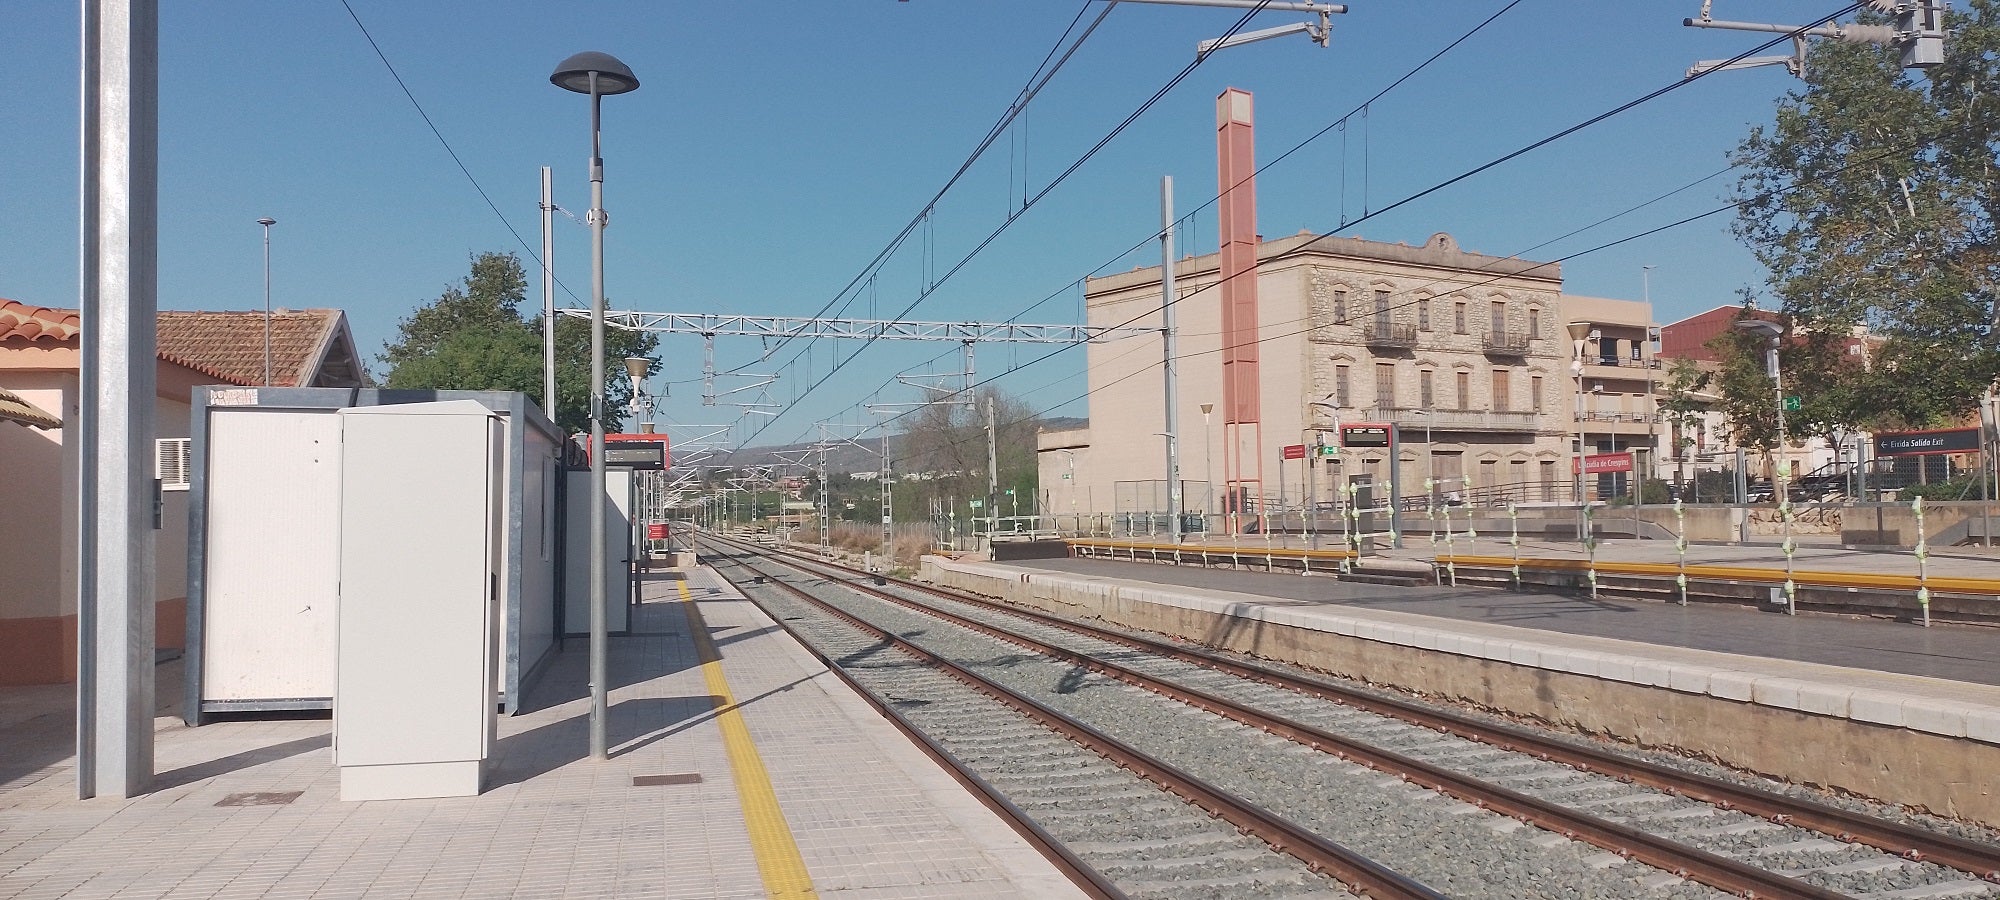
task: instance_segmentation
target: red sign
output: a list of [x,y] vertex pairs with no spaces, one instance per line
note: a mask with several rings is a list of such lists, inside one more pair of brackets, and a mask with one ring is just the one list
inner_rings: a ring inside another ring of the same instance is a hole
[[665,523],[648,523],[646,526],[646,538],[649,540],[667,540],[669,536],[668,531],[669,526]]
[[1303,444],[1287,445],[1282,448],[1282,458],[1286,460],[1301,459],[1305,459],[1307,447]]
[[[1586,474],[1603,474],[1629,472],[1634,470],[1633,454],[1629,452],[1590,455],[1583,458],[1584,470]],[[1572,473],[1576,473],[1576,462],[1572,459]]]

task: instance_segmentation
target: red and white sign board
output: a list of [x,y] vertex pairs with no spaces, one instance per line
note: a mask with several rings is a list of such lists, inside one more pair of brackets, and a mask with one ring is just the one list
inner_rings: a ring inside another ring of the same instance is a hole
[[669,526],[665,523],[648,523],[646,526],[646,539],[655,541],[662,540],[667,540],[669,536],[668,531]]
[[[1629,472],[1634,470],[1634,456],[1629,452],[1598,454],[1583,457],[1584,474],[1604,474]],[[1572,460],[1572,473],[1576,473],[1576,462]]]
[[1306,446],[1303,444],[1287,445],[1282,448],[1282,458],[1286,460],[1303,459],[1306,457]]

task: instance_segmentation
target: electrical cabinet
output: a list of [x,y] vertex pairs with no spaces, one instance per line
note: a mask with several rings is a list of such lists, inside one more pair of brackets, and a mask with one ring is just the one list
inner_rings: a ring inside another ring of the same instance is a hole
[[461,400],[340,410],[339,565],[334,705],[334,752],[343,800],[409,799],[476,795],[482,788],[496,722],[496,655],[503,532],[504,428],[500,418],[476,401]]

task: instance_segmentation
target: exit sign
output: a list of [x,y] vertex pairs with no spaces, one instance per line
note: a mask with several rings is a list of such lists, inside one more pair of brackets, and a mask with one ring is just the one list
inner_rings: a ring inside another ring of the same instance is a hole
[[1796,412],[1802,409],[1802,405],[1801,398],[1797,396],[1787,396],[1783,398],[1783,410],[1787,412]]

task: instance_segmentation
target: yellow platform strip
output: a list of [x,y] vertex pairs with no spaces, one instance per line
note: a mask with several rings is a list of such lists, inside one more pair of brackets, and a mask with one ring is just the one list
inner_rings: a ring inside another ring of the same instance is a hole
[[717,721],[720,728],[754,855],[769,898],[817,898],[809,875],[792,832],[777,801],[769,776],[729,687],[718,654],[685,580],[677,584],[708,691],[717,701]]
[[[1156,554],[1176,553],[1183,558],[1302,558],[1336,560],[1356,557],[1351,551],[1189,544],[1179,544],[1080,538],[1066,541],[1073,547]],[[1917,575],[1803,570],[1795,570],[1792,580],[1804,585],[1883,590],[1917,590],[1920,585]],[[1728,566],[1689,564],[1684,571],[1691,579],[1699,579],[1783,584],[1786,574],[1781,566]],[[1921,582],[1933,591],[2000,596],[2000,579],[1931,576]],[[1676,564],[1599,561],[1595,567],[1601,574],[1673,577],[1681,571]],[[1459,566],[1510,568],[1514,563],[1512,557],[1438,554],[1433,560],[1440,565],[1449,562]],[[1584,571],[1591,567],[1586,560],[1522,558],[1518,562],[1525,569]]]
[[[1794,581],[1806,585],[1916,591],[1920,583],[1916,574],[1884,574],[1800,569],[1793,572]],[[1785,578],[1784,568],[1704,565],[1688,565],[1685,570],[1689,578],[1783,584]],[[2000,594],[2000,579],[1930,576],[1921,583],[1935,591],[1975,594]],[[1681,570],[1673,563],[1600,562],[1595,567],[1601,574],[1673,577]],[[1562,559],[1558,560],[1523,558],[1520,562],[1523,568],[1582,571],[1591,567],[1586,560]],[[1509,556],[1456,556],[1457,565],[1506,568],[1513,563]],[[1435,560],[1443,563],[1447,557],[1440,555]]]

